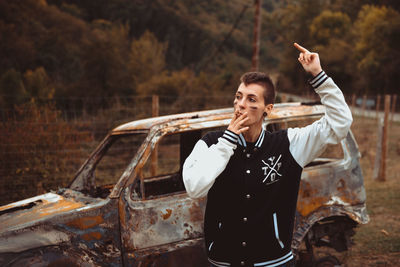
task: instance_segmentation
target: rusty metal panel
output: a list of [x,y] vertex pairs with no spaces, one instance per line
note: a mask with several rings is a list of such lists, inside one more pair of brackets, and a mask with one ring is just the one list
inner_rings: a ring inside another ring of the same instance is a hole
[[[212,121],[228,119],[230,120],[233,116],[233,108],[227,108],[223,109],[219,109],[206,111],[192,112],[187,113],[163,116],[135,121],[124,124],[117,127],[112,131],[112,134],[117,134],[121,132],[127,132],[137,130],[149,129],[157,125],[162,125],[165,127],[169,123],[176,126],[180,124],[184,124],[197,123],[201,121]],[[275,104],[273,109],[267,120],[282,119],[292,117],[317,115],[321,115],[325,112],[325,107],[321,105],[301,105],[301,103],[286,103],[284,104]],[[225,123],[220,124],[225,126]]]
[[[330,163],[305,168],[302,175],[302,179],[300,187],[299,198],[297,209],[301,216],[305,217],[319,208],[326,206],[339,206],[345,209],[355,205],[365,204],[366,198],[365,187],[364,189],[363,178],[358,160],[359,155],[358,150],[355,150],[351,143],[355,143],[350,132],[345,140],[342,141],[342,146],[344,153],[344,158],[340,160],[334,160]],[[355,218],[359,223],[363,223],[367,219],[361,217]]]
[[367,223],[369,219],[366,208],[366,195],[359,160],[360,155],[353,135],[350,131],[345,140],[341,142],[345,158],[341,160],[334,160],[330,163],[305,168],[302,175],[297,206],[297,214],[292,245],[293,250],[297,250],[305,236],[314,224],[323,219],[336,216],[347,217],[358,223],[363,224]]
[[83,207],[84,203],[76,201],[72,199],[67,199],[59,195],[52,193],[48,193],[43,195],[38,196],[14,203],[1,207],[0,210],[3,214],[0,218],[0,223],[3,229],[7,229],[11,231],[19,229],[21,225],[26,226],[34,225],[37,222],[41,220],[45,220],[53,216],[61,213],[71,211]]
[[14,266],[46,266],[52,262],[57,261],[68,263],[68,266],[108,266],[113,265],[117,266],[121,264],[120,241],[118,222],[117,200],[90,198],[79,192],[68,189],[63,189],[56,193],[50,193],[10,204],[0,208],[2,214],[0,218],[1,223],[0,234],[0,265],[4,265],[8,262],[13,262]]
[[205,199],[199,200],[190,199],[185,192],[184,194],[177,194],[156,199],[141,201],[128,201],[127,223],[124,227],[127,231],[122,232],[127,251],[131,251],[173,243],[185,240],[198,238],[202,236],[203,232],[203,218],[205,203]]

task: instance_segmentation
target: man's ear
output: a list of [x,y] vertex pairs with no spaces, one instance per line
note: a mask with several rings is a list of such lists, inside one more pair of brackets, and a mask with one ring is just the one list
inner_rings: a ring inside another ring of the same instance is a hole
[[264,113],[270,114],[273,108],[273,104],[267,104],[264,109]]
[[273,108],[273,104],[267,104],[264,109],[263,116],[266,117],[269,115]]

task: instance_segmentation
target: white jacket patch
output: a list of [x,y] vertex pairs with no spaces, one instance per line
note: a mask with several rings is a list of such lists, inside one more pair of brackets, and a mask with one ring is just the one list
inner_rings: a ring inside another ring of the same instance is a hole
[[279,173],[279,169],[281,168],[282,162],[281,164],[281,159],[282,155],[280,154],[277,159],[275,156],[273,156],[268,158],[267,162],[263,160],[262,159],[262,163],[266,166],[261,167],[265,176],[262,182],[263,183],[267,185],[274,183],[278,181],[282,175],[282,174]]

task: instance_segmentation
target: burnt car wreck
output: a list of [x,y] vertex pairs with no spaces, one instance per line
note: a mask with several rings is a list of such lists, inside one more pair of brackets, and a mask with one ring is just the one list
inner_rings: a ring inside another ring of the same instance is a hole
[[[232,117],[233,108],[222,109],[165,116],[135,121],[121,125],[110,132],[77,172],[69,187],[0,207],[0,266],[7,266],[105,266],[208,266],[203,243],[203,218],[206,199],[192,199],[186,194],[182,179],[181,170],[184,161],[199,138],[208,131],[227,127]],[[360,166],[358,148],[352,132],[337,146],[329,147],[325,153],[304,168],[300,188],[292,248],[297,256],[299,264],[306,265],[312,262],[313,247],[328,246],[340,251],[348,250],[355,226],[369,222],[365,204],[366,198]],[[265,126],[269,131],[308,124],[324,114],[324,107],[320,105],[303,105],[299,103],[276,104],[272,113],[265,122]]]

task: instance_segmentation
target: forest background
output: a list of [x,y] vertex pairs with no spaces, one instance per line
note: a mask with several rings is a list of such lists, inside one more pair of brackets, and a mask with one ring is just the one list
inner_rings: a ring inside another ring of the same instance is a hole
[[[151,95],[160,95],[160,113],[164,114],[230,106],[240,75],[251,69],[254,11],[254,2],[250,0],[213,1],[173,0],[111,0],[105,1],[77,0],[0,0],[0,108],[1,124],[0,135],[0,204],[27,197],[66,185],[88,154],[111,128],[122,122],[151,116]],[[372,95],[397,93],[400,79],[400,2],[395,0],[366,1],[324,0],[263,0],[259,69],[270,74],[280,92],[299,94],[311,93],[306,84],[307,77],[297,61],[298,52],[292,47],[295,41],[320,54],[324,69],[335,81],[346,95]]]

